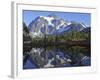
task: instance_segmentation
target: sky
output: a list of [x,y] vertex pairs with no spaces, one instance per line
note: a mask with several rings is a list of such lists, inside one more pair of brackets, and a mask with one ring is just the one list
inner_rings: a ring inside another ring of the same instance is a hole
[[36,17],[41,16],[47,16],[51,14],[53,14],[65,20],[66,21],[70,21],[68,22],[73,21],[81,23],[84,23],[86,25],[91,26],[91,14],[89,13],[81,13],[77,12],[79,13],[73,12],[56,12],[52,11],[54,12],[50,11],[41,11],[27,10],[23,10],[23,20],[26,24],[28,26],[32,20],[34,20]]

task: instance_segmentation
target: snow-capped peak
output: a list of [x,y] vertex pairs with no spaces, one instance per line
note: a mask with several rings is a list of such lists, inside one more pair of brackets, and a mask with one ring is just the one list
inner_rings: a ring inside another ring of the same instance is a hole
[[48,25],[50,25],[55,26],[51,23],[54,18],[52,17],[51,17],[39,16],[45,19],[48,23]]
[[80,24],[85,28],[87,28],[87,26],[83,23]]
[[67,25],[71,25],[71,22],[67,22]]
[[37,37],[35,36],[39,37],[43,37],[45,35],[43,34],[48,34],[49,35],[62,33],[66,31],[69,32],[75,30],[75,31],[79,31],[87,27],[85,24],[76,22],[74,21],[68,22],[70,21],[65,21],[65,20],[58,17],[54,15],[50,15],[48,16],[39,16],[34,20],[31,22],[29,26],[30,34],[32,37]]

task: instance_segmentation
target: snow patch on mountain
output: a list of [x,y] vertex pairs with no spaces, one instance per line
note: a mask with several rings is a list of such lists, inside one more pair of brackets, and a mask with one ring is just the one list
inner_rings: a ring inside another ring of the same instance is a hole
[[29,24],[29,28],[28,26],[30,32],[30,36],[34,38],[35,37],[43,37],[44,35],[45,34],[50,35],[59,34],[65,32],[70,32],[75,30],[76,31],[80,31],[87,27],[86,25],[82,23],[78,23],[73,21],[72,22],[68,22],[63,19],[60,18],[55,15],[50,15],[48,16],[39,16]]
[[54,26],[55,25],[50,22],[55,18],[51,17],[40,16],[40,18],[44,18],[48,23],[48,25],[50,25]]

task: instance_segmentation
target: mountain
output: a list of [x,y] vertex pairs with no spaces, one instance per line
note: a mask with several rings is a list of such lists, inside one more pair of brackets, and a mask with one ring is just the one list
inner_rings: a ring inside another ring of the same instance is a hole
[[89,33],[91,32],[91,27],[88,27],[84,29],[80,32]]
[[70,22],[72,23],[70,24],[65,27],[60,27],[57,31],[56,29],[56,34],[62,34],[66,32],[68,33],[74,31],[78,32],[86,28],[82,25],[82,24],[74,22]]
[[82,24],[75,22],[68,22],[63,19],[62,19],[55,15],[49,15],[47,16],[39,16],[36,18],[34,19],[36,20],[34,20],[30,23],[28,27],[30,32],[30,36],[34,38],[35,37],[43,37],[46,33],[46,35],[50,35],[63,34],[64,32],[79,31],[80,31],[86,28],[87,27],[83,24]]

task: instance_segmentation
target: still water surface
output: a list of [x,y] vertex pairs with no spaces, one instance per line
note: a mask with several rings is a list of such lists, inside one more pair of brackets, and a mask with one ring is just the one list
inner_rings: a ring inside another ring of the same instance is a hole
[[71,67],[86,66],[90,66],[91,64],[91,60],[90,49],[86,47],[73,46],[69,47],[61,46],[58,47],[54,46],[51,47],[47,46],[48,47],[44,47],[38,48],[40,47],[36,48],[38,47],[32,47],[30,51],[25,52],[23,56],[23,69],[31,69],[46,68],[50,68],[65,67]]

